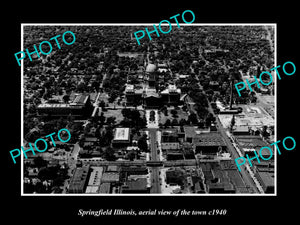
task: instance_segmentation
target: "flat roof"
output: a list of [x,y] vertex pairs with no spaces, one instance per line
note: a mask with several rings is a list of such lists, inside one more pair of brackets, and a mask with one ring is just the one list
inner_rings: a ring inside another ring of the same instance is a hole
[[194,139],[193,143],[198,146],[214,146],[218,145],[222,146],[226,146],[225,142],[223,138],[219,132],[211,132],[209,133],[202,133],[199,135]]
[[114,141],[128,141],[129,139],[129,128],[116,128],[114,139]]
[[72,177],[70,182],[70,186],[69,189],[72,190],[83,189],[88,175],[89,167],[90,169],[89,165],[85,165],[82,167],[76,168],[76,169]]
[[38,107],[39,108],[66,108],[71,106],[68,104],[53,103],[49,104],[51,103],[41,103],[43,104],[39,104]]
[[196,128],[192,126],[185,126],[183,127],[184,131],[186,137],[195,137],[196,135]]
[[248,126],[237,126],[235,130],[233,131],[236,132],[249,132],[249,130]]
[[110,183],[102,183],[99,188],[99,193],[109,193],[110,187]]
[[77,95],[74,100],[73,102],[77,104],[85,104],[89,96],[90,95],[83,95],[85,94],[81,95],[82,94],[78,95]]
[[93,171],[91,173],[90,178],[88,184],[90,186],[94,185],[98,186],[100,185],[103,169],[103,167],[91,167]]
[[140,190],[147,190],[147,178],[139,178],[135,180],[126,181],[128,182],[123,186],[124,191],[125,190],[137,191]]
[[257,172],[257,174],[261,179],[264,183],[267,188],[269,186],[270,187],[274,186],[274,173],[266,172],[259,172],[261,171]]
[[103,174],[101,180],[103,183],[106,182],[115,182],[119,181],[119,174],[114,172],[106,172],[104,173]]
[[100,186],[87,186],[85,194],[86,193],[98,193],[99,187]]

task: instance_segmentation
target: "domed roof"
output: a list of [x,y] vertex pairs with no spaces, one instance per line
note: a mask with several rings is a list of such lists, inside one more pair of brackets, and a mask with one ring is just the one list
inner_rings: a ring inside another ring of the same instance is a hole
[[156,67],[154,64],[148,64],[146,68],[146,72],[150,73],[155,71]]

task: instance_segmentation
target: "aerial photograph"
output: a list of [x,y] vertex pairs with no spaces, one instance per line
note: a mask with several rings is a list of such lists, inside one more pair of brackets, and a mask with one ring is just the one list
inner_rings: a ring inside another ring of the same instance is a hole
[[[146,36],[138,42],[134,34],[137,30],[154,29],[152,24],[22,24],[23,33],[22,37],[23,48],[32,53],[30,58],[24,58],[22,64],[22,143],[26,150],[40,138],[46,140],[48,148],[43,152],[26,152],[26,157],[22,158],[21,190],[23,195],[52,195],[56,196],[73,195],[204,195],[268,195],[276,193],[276,166],[274,146],[269,145],[275,141],[276,87],[275,78],[269,86],[252,85],[241,90],[240,97],[234,84],[241,82],[254,82],[263,71],[268,71],[276,65],[275,57],[276,49],[276,26],[272,24],[182,24],[180,28],[173,26],[172,32],[161,34],[151,33],[151,40]],[[271,160],[254,160],[238,168],[235,159],[248,156],[254,157],[263,146],[269,146],[273,152],[263,151],[264,157]],[[56,135],[48,135],[66,128],[71,136],[68,142],[63,141]],[[33,46],[48,40],[53,48],[43,44],[43,51],[51,54],[35,54]],[[76,41],[69,32],[62,40],[62,34],[68,31],[76,35]],[[50,38],[60,35],[56,40]],[[40,150],[45,148],[41,142]]]

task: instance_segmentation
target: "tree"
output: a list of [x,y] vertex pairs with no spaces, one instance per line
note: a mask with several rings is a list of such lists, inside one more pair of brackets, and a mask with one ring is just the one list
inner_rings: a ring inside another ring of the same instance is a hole
[[177,120],[177,119],[174,118],[172,121],[171,125],[174,126],[178,126],[179,124]]
[[109,116],[106,120],[106,123],[110,125],[116,124],[115,123],[116,118],[112,116],[110,118]]
[[102,108],[102,111],[105,106],[105,103],[102,99],[101,102],[99,102],[98,106]]
[[175,118],[179,117],[176,115],[178,114],[177,110],[172,109],[171,112],[172,116]]
[[191,122],[193,124],[197,124],[198,122],[197,115],[195,113],[191,113],[188,117],[188,118]]
[[104,154],[104,158],[108,161],[115,161],[116,159],[116,158],[114,154],[114,150],[110,147],[109,147],[105,149]]
[[171,122],[168,118],[165,122],[164,126],[167,127],[171,125]]
[[115,90],[117,89],[113,89],[110,94],[109,98],[108,99],[109,103],[113,103],[116,98],[117,98],[119,94],[118,95],[118,91]]
[[34,159],[33,161],[35,166],[39,168],[47,166],[47,164],[48,164],[46,160],[45,160],[40,156],[39,156],[35,158]]
[[58,187],[63,185],[64,184],[64,180],[66,180],[61,176],[59,176],[53,180],[53,186],[57,186]]
[[132,161],[136,158],[136,154],[135,151],[131,150],[133,151],[130,151],[127,155],[128,159],[131,161]]
[[64,95],[63,98],[64,102],[67,103],[69,102],[70,96],[68,95]]
[[42,180],[52,180],[56,178],[57,177],[58,169],[59,171],[59,166],[55,166],[57,167],[45,167],[40,169],[38,174],[38,178]]
[[123,108],[121,111],[122,114],[124,118],[130,118],[131,110],[127,108]]
[[267,127],[265,124],[262,128],[262,130],[261,134],[263,138],[267,138],[269,135],[269,133],[267,131]]
[[208,116],[207,115],[205,122],[206,120],[206,125],[208,128],[211,124],[211,123],[215,121],[215,118],[212,113],[209,113]]
[[186,121],[183,117],[181,120],[180,118],[179,125],[182,126],[186,125]]
[[100,124],[103,125],[106,119],[106,117],[105,117],[103,112],[101,112],[99,119]]
[[204,122],[201,118],[198,123],[198,127],[200,128],[204,128]]
[[108,146],[110,143],[113,138],[113,131],[112,127],[108,126],[106,129],[106,131],[104,135],[105,140]]
[[168,115],[168,109],[166,107],[163,111],[165,116],[167,117]]
[[144,152],[148,152],[147,136],[148,135],[144,135],[139,139],[137,144],[139,149]]

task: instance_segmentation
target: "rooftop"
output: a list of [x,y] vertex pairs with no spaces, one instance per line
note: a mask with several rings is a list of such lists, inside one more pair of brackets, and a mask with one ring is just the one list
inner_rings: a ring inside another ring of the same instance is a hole
[[90,95],[79,94],[81,95],[77,95],[74,100],[73,103],[70,104],[85,104],[89,96]]
[[138,179],[133,179],[126,182],[124,186],[122,186],[123,191],[124,190],[137,191],[146,191],[147,189],[147,178],[136,178]]
[[111,187],[110,183],[102,183],[99,188],[99,193],[109,193],[110,191],[110,185]]
[[72,192],[82,192],[84,188],[88,176],[89,168],[90,168],[89,165],[84,165],[84,166],[76,168],[76,169],[71,179],[69,187],[69,191]]
[[148,64],[146,68],[146,72],[150,73],[155,71],[156,67],[154,64]]
[[107,172],[103,173],[101,180],[103,182],[115,182],[119,181],[119,174],[114,172]]
[[98,185],[99,187],[101,179],[103,171],[103,167],[92,167],[91,166],[92,170],[88,184],[89,185]]
[[169,84],[168,86],[169,87],[164,90],[160,92],[162,93],[160,94],[165,94],[176,93],[181,94],[181,90],[180,89],[175,86],[177,85],[173,85]]
[[209,133],[202,133],[198,135],[197,136],[192,142],[198,146],[217,146],[215,145],[222,146],[226,146],[225,141],[224,141],[222,136],[217,132],[213,132]]
[[129,141],[129,128],[116,128],[115,132],[114,141]]

